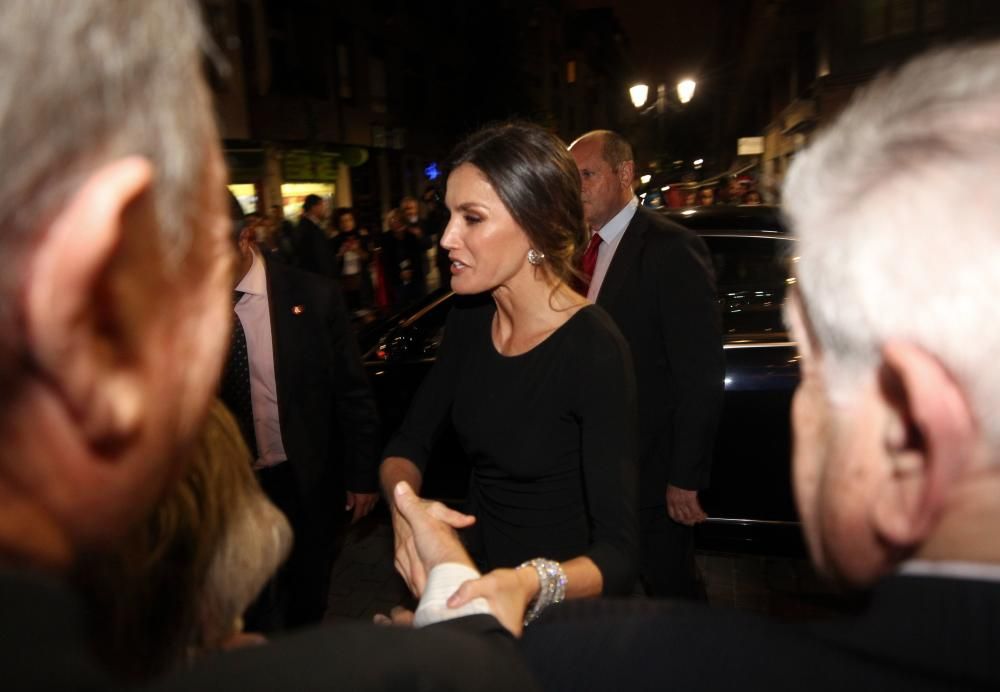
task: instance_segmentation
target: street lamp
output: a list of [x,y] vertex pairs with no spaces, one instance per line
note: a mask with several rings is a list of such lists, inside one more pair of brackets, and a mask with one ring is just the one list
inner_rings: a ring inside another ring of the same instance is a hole
[[695,92],[696,86],[696,82],[690,78],[686,78],[677,84],[677,92],[679,101],[683,104],[690,102]]
[[[669,94],[667,83],[657,83],[656,98],[652,105],[646,106],[650,89],[648,85],[643,83],[635,83],[629,89],[629,95],[633,105],[640,115],[645,115],[653,111],[654,106],[657,114],[656,129],[656,150],[662,154],[664,148],[667,112],[672,111],[683,111],[681,107],[691,101],[696,87],[694,79],[686,78],[677,84],[677,102],[673,101]],[[648,176],[643,177],[642,184],[649,184]]]
[[647,102],[649,88],[647,84],[638,83],[629,88],[630,98],[635,108],[640,108]]

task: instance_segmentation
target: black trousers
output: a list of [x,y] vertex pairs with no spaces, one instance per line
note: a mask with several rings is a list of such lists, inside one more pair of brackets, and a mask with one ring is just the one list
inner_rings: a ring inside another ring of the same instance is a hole
[[680,598],[706,601],[705,590],[695,562],[694,537],[693,528],[673,521],[669,516],[665,507],[640,508],[640,581],[647,595],[657,598]]
[[332,498],[321,506],[306,501],[301,495],[291,461],[285,461],[275,466],[259,470],[257,476],[266,495],[286,516],[294,532],[294,542],[289,558],[265,587],[255,603],[248,609],[245,620],[247,630],[268,633],[297,628],[321,622],[327,609],[330,581],[333,564],[342,544],[344,526],[346,519],[341,498]]

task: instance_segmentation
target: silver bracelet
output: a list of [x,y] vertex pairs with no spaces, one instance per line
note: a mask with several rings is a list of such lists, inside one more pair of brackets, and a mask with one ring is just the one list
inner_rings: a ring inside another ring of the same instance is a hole
[[567,582],[566,574],[559,562],[542,558],[535,558],[521,564],[519,568],[530,567],[535,568],[539,581],[539,590],[537,595],[530,605],[523,621],[526,626],[536,619],[541,612],[549,606],[564,600]]

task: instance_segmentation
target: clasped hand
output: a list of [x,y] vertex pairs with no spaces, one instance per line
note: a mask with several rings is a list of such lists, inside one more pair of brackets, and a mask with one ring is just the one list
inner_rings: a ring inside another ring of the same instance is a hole
[[452,510],[439,502],[423,500],[415,494],[409,484],[404,481],[395,485],[392,517],[395,546],[394,564],[410,591],[418,598],[422,595],[426,584],[427,572],[439,563],[450,562],[474,566],[454,530],[470,526],[475,522],[475,517]]
[[[440,503],[424,500],[416,496],[408,484],[402,481],[394,489],[393,523],[395,539],[395,566],[414,595],[420,598],[426,585],[427,573],[438,564],[450,562],[475,567],[458,538],[455,529],[467,527],[474,523],[475,518],[452,510]],[[524,613],[540,587],[535,569],[497,569],[482,577],[464,582],[448,600],[447,606],[457,608],[479,597],[485,598],[495,616],[503,626],[519,637],[523,629]],[[404,613],[394,613],[392,620],[406,623],[409,619]]]

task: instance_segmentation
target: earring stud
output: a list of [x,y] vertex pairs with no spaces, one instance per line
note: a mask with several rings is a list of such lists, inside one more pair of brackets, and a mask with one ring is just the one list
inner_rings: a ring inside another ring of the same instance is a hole
[[535,266],[539,265],[545,260],[545,254],[532,248],[527,252],[527,258],[529,263]]

